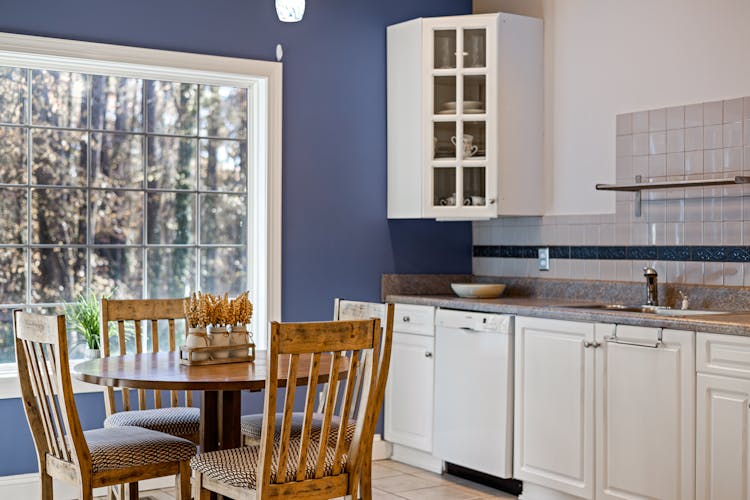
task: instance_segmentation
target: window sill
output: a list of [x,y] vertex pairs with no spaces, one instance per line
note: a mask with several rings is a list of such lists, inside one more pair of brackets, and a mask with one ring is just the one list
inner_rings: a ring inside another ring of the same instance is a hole
[[[4,399],[21,398],[21,393],[18,374],[15,364],[5,364],[0,366],[0,400]],[[73,389],[75,394],[99,392],[103,392],[105,387],[80,381],[79,379],[72,378]],[[69,361],[71,366],[84,361],[83,359]]]

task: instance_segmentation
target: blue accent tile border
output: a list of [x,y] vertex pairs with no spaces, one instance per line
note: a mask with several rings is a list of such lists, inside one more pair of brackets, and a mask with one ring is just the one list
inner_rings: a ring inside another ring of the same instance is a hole
[[[750,262],[750,246],[549,246],[551,259],[613,260],[648,260],[671,261],[719,262]],[[526,258],[537,258],[538,249],[544,245],[525,246],[521,245],[504,246],[500,245],[474,245],[473,250],[473,257]]]

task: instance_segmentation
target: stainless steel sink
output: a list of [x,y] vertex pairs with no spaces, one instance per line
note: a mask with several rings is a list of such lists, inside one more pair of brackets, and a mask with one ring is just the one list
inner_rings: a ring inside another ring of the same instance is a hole
[[689,316],[700,315],[727,314],[729,311],[703,310],[687,310],[673,309],[666,307],[643,305],[609,304],[583,304],[581,305],[567,305],[563,307],[578,309],[606,310],[610,311],[629,312],[652,314],[667,316]]

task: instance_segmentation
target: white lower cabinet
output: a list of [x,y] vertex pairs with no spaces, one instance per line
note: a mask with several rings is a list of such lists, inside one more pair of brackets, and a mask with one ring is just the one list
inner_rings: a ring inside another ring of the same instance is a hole
[[433,441],[434,391],[434,326],[435,308],[430,306],[396,304],[394,314],[394,330],[390,365],[385,397],[384,422],[384,438],[393,445],[393,458],[417,466],[437,472],[441,472],[442,462],[432,456]]
[[580,497],[592,498],[594,486],[594,351],[584,347],[584,342],[594,342],[594,324],[534,318],[516,317],[514,453],[514,477],[526,481]]
[[690,500],[694,498],[694,476],[695,354],[694,333],[666,330],[519,317],[516,321],[516,365],[514,477],[525,481],[523,498],[532,500],[569,498]]
[[627,326],[616,326],[617,341],[610,341],[597,330],[595,407],[596,415],[596,499],[619,500],[647,499],[686,500],[694,498],[695,402],[694,375],[695,377],[694,332]]
[[696,420],[697,434],[696,459],[696,500],[750,500],[748,481],[750,472],[750,338],[698,333],[697,416]]
[[434,338],[413,334],[394,332],[391,359],[391,364],[385,403],[385,438],[391,442],[427,452],[432,452],[433,428],[434,378],[434,361],[432,355],[434,348]]

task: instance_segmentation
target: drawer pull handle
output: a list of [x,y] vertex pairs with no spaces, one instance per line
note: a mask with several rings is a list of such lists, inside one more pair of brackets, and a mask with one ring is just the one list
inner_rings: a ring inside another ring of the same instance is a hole
[[408,316],[403,316],[402,320],[405,324],[406,323],[410,322],[410,317]]
[[432,358],[433,354],[432,352],[426,351],[424,355],[425,355],[426,358]]

